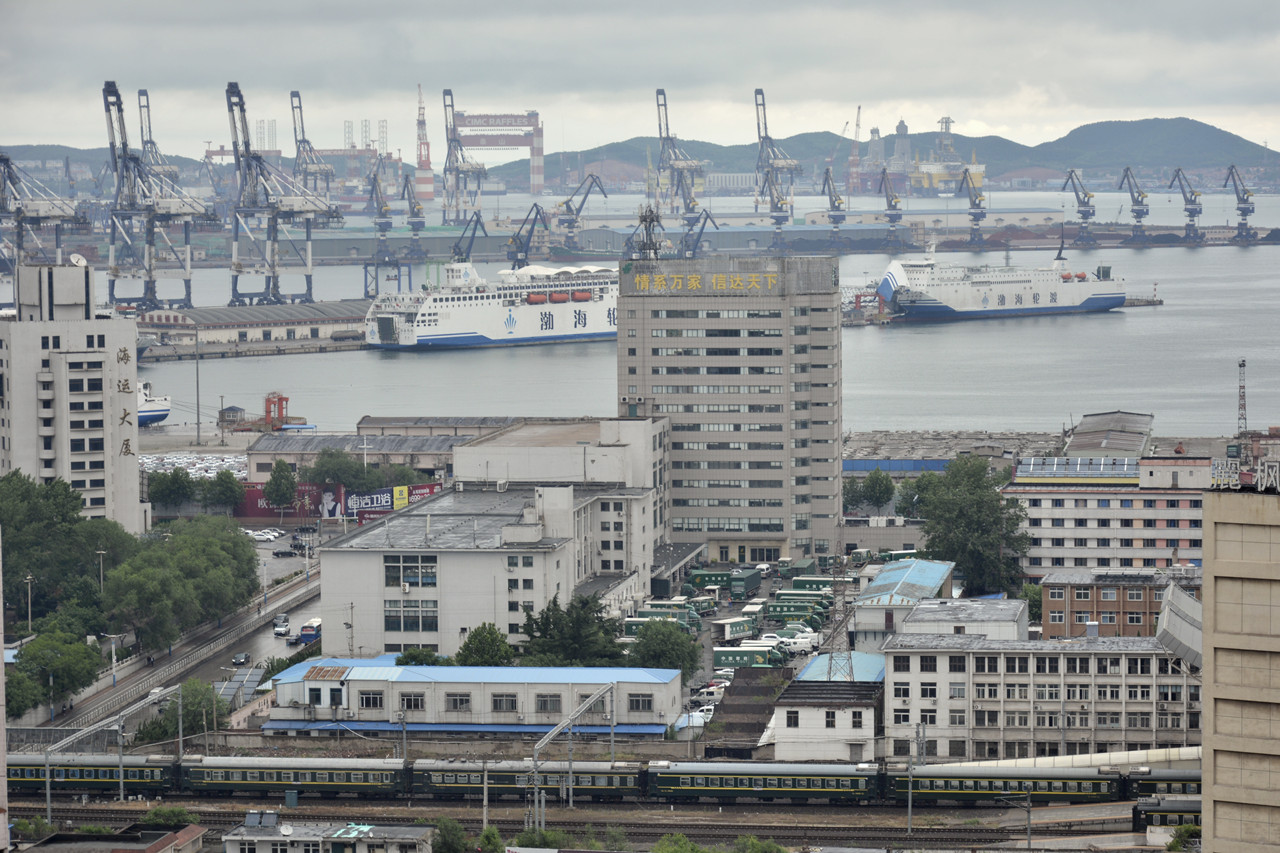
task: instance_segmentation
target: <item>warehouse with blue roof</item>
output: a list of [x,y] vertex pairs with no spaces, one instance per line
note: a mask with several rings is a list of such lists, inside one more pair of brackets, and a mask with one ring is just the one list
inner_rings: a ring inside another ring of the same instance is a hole
[[541,736],[570,715],[577,707],[606,685],[614,685],[613,695],[596,701],[573,726],[574,733],[661,739],[682,710],[682,687],[680,670],[620,667],[506,667],[396,666],[394,654],[370,659],[332,657],[309,660],[286,669],[274,678],[275,698],[263,734],[311,737],[341,737],[344,733],[366,737],[399,736],[402,731],[481,737],[492,734]]

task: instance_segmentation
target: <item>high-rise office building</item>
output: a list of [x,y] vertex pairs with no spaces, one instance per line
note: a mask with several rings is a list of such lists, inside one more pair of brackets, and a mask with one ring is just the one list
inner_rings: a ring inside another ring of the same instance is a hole
[[140,504],[137,409],[136,322],[127,319],[98,317],[94,307],[93,270],[85,265],[18,266],[13,313],[0,319],[0,477],[17,469],[41,483],[62,479],[82,494],[85,516],[110,518],[134,534],[146,530],[149,505]]
[[824,562],[838,552],[841,514],[841,341],[838,266],[834,258],[799,257],[747,258],[711,257],[693,260],[642,260],[622,264],[618,323],[619,415],[625,417],[668,417],[671,422],[668,519],[656,518],[654,524],[669,523],[673,541],[706,543],[712,560],[751,562],[813,556]]
[[1238,482],[1232,491],[1206,492],[1204,499],[1203,669],[1205,705],[1204,714],[1203,795],[1204,849],[1224,853],[1280,849],[1280,493],[1280,462],[1263,463],[1253,481],[1268,492],[1246,491]]

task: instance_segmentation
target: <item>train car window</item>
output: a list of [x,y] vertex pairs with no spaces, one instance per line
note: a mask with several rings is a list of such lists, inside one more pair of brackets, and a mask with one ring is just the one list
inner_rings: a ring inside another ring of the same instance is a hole
[[1189,794],[1200,794],[1200,788],[1199,784],[1195,783],[1188,783],[1186,786],[1186,792]]
[[1063,783],[1059,781],[1053,781],[1051,784],[1051,790],[1057,792],[1061,792],[1064,790]]
[[281,781],[288,782],[293,781],[293,771],[281,771],[280,775]]
[[73,779],[81,779],[81,773],[80,769],[76,768],[72,768],[67,771],[67,777]]
[[1168,787],[1167,783],[1160,782],[1156,784],[1157,793],[1163,794],[1168,793]]
[[1073,781],[1065,783],[1065,790],[1072,792],[1078,792],[1078,783]]
[[970,791],[975,790],[975,785],[973,781],[969,780],[964,780],[962,784],[963,791],[964,790]]
[[768,777],[764,779],[765,787],[768,788],[778,788],[778,779],[775,777]]
[[298,772],[298,782],[310,782],[314,781],[315,773],[308,771]]
[[259,781],[259,771],[249,771],[247,774],[248,781]]
[[704,777],[693,777],[693,783],[695,787],[704,787],[706,781]]
[[690,777],[684,777],[680,777],[679,787],[688,787],[691,785],[691,781]]
[[1036,784],[1036,791],[1048,791],[1048,783],[1043,781],[1037,781]]
[[138,771],[133,769],[127,770],[127,779],[134,780],[138,780]]
[[751,787],[751,783],[749,779],[741,777],[737,778],[737,787],[747,788]]

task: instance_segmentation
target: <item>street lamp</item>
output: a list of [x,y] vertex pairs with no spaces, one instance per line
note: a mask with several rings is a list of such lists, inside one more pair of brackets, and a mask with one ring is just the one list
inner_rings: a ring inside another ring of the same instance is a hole
[[105,550],[98,550],[95,552],[99,557],[99,569],[100,591],[100,596],[104,591],[104,571],[103,567],[104,563]]
[[117,683],[117,667],[116,640],[123,638],[124,633],[112,635],[111,634],[105,635],[111,640],[111,658],[112,680],[112,686],[115,687]]
[[31,633],[32,627],[32,611],[31,586],[35,579],[29,572],[28,574],[24,579],[27,586],[28,600],[28,633]]

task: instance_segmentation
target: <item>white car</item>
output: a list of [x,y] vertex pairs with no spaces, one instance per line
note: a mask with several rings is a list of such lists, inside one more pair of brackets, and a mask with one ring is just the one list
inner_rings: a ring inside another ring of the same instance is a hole
[[268,542],[273,541],[274,537],[264,531],[259,531],[252,534],[252,538],[259,542]]

